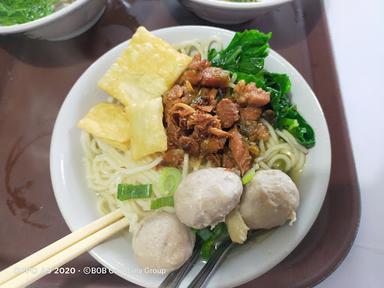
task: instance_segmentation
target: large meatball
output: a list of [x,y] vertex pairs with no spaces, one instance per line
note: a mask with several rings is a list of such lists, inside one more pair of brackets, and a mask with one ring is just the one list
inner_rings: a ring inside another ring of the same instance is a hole
[[295,184],[288,175],[279,170],[261,170],[256,173],[251,182],[246,185],[240,205],[240,212],[249,228],[254,229],[267,229],[285,224],[287,220],[296,220],[296,213],[295,211],[299,204],[299,192]]
[[177,217],[173,214],[165,212],[157,212],[143,219],[133,237],[132,245],[133,251],[138,262],[142,267],[152,269],[163,269],[168,272],[174,271],[184,264],[188,258],[192,255],[195,241],[195,237],[188,227],[181,223]]
[[236,174],[223,168],[208,168],[196,171],[188,175],[180,184],[174,196],[176,213],[181,222],[193,228],[200,229],[209,226],[215,225],[220,222],[222,222],[227,214],[236,207],[240,200],[243,188],[240,177]]

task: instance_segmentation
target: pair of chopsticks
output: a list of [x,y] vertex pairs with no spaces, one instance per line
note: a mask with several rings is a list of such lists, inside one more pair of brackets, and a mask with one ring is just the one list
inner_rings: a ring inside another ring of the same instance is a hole
[[89,250],[123,229],[129,226],[129,223],[120,210],[116,210],[76,231],[64,237],[9,267],[0,272],[0,287],[5,288],[18,288],[24,287],[36,281],[47,274]]

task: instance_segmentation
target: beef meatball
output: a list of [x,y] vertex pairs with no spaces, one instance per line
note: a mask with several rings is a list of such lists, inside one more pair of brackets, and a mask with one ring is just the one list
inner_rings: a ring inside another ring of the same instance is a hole
[[141,267],[152,269],[162,269],[168,272],[174,271],[184,264],[192,254],[195,241],[195,236],[188,227],[181,223],[174,213],[162,212],[155,212],[154,214],[150,215],[143,219],[133,237],[132,246],[134,254]]
[[176,213],[181,222],[193,228],[199,229],[215,225],[220,222],[224,221],[225,216],[236,207],[240,200],[243,188],[240,177],[236,174],[224,168],[207,168],[193,172],[183,179],[174,195]]
[[255,175],[251,181],[246,186],[240,204],[240,212],[243,217],[245,222],[250,229],[267,229],[285,224],[287,220],[296,220],[296,210],[299,204],[299,192],[295,184],[288,175],[279,170],[259,170]]

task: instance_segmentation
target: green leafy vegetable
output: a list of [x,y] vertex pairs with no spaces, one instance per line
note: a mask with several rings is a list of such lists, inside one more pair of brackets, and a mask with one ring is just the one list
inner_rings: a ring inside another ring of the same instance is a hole
[[174,205],[174,200],[173,196],[165,196],[167,197],[163,197],[152,200],[151,205],[151,209],[154,210],[159,208],[168,206],[169,207],[173,207]]
[[214,49],[209,50],[208,60],[211,61],[212,65],[234,72],[239,72],[249,74],[256,74],[264,68],[264,60],[268,54],[269,45],[268,42],[272,35],[271,33],[265,34],[257,30],[245,30],[244,32],[236,33],[230,44],[229,44],[227,48],[219,52]]
[[0,0],[0,24],[8,26],[9,25],[20,24],[32,21],[41,18],[50,14],[54,12],[54,5],[60,0]]
[[271,93],[271,106],[276,115],[275,128],[282,129],[286,129],[303,145],[308,148],[315,146],[315,134],[313,129],[306,121],[297,110],[296,106],[291,104],[289,97],[291,85],[289,78],[286,74],[270,73],[264,70],[264,60],[268,54],[269,45],[268,42],[271,37],[271,33],[265,34],[257,30],[246,30],[243,32],[237,32],[227,48],[219,52],[213,48],[209,52],[208,58],[211,62],[213,66],[220,67],[227,70],[236,75],[237,81],[243,80],[247,83],[254,82],[257,86]]
[[218,223],[212,231],[207,228],[200,230],[197,231],[197,234],[203,242],[200,253],[201,257],[205,260],[208,260],[211,256],[214,251],[219,247],[222,242],[229,239],[228,230],[227,232],[226,224],[224,223]]
[[207,241],[213,234],[212,230],[211,230],[208,228],[203,228],[205,229],[196,230],[196,234],[204,241]]
[[181,173],[178,168],[170,167],[166,167],[161,170],[159,180],[159,188],[160,194],[165,196],[169,195],[173,195],[181,181]]
[[315,134],[313,129],[306,121],[297,110],[296,106],[291,104],[288,94],[291,87],[291,83],[287,75],[283,74],[271,73],[265,72],[264,74],[265,84],[264,89],[270,92],[271,96],[271,106],[276,115],[275,126],[279,129],[286,129],[303,145],[308,148],[315,146]]
[[136,185],[130,184],[118,184],[117,198],[121,201],[132,199],[149,198],[151,197],[152,185],[150,184],[140,184]]

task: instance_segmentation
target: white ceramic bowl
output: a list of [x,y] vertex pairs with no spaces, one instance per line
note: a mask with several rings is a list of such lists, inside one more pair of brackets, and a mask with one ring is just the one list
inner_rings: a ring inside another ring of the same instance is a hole
[[[292,82],[292,99],[304,116],[315,129],[317,140],[316,146],[310,150],[299,187],[301,194],[301,204],[298,210],[298,219],[293,226],[284,226],[270,232],[268,236],[246,244],[231,252],[209,282],[208,287],[232,287],[256,278],[270,269],[284,259],[299,243],[307,233],[315,220],[322,205],[327,189],[330,173],[331,157],[329,133],[323,113],[314,93],[297,70],[273,50],[266,60],[266,68],[270,71],[288,74]],[[96,207],[96,194],[88,189],[86,181],[85,168],[82,161],[83,153],[80,143],[80,130],[76,127],[77,123],[92,106],[107,99],[107,95],[97,87],[97,82],[127,46],[126,42],[110,50],[85,71],[70,91],[61,108],[56,121],[51,142],[50,161],[51,178],[57,203],[66,222],[72,231],[92,222],[100,216]],[[140,270],[134,259],[131,247],[130,236],[126,233],[107,241],[95,248],[90,252],[93,257],[103,265],[114,271],[118,275],[134,283],[147,287],[157,287],[164,277],[157,275],[147,274]],[[222,38],[226,45],[233,36],[234,32],[218,28],[199,26],[182,26],[157,30],[152,33],[174,44],[193,39],[206,39],[211,36],[216,35]],[[189,282],[203,264],[199,262],[189,275],[184,283]]]
[[47,16],[27,23],[8,26],[0,26],[0,35],[15,34],[22,33],[31,38],[41,39],[55,41],[70,39],[83,33],[93,26],[101,16],[105,9],[106,4],[106,0],[76,0],[76,1],[65,7]]
[[292,1],[293,0],[260,0],[257,2],[231,2],[219,0],[179,0],[182,4],[198,16],[208,21],[221,24],[236,24],[245,22],[255,18],[259,15],[266,13],[284,3]]

